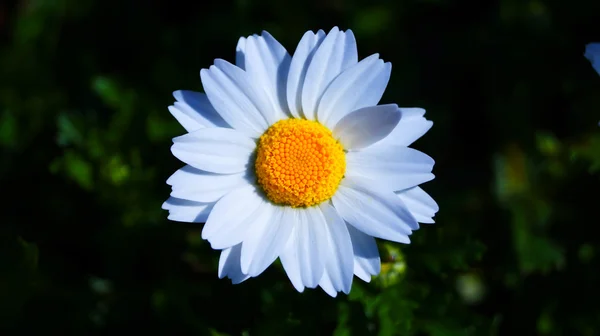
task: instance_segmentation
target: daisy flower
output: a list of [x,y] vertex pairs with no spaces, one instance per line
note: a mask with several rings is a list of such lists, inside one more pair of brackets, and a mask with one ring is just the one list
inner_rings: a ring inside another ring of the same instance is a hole
[[594,69],[600,74],[600,43],[589,43],[586,47],[585,53],[584,55],[591,63]]
[[432,223],[439,206],[418,185],[434,178],[432,158],[408,146],[432,127],[421,108],[399,108],[393,104],[378,105],[390,77],[391,64],[382,62],[377,53],[358,61],[356,41],[351,30],[341,31],[335,26],[327,35],[322,31],[305,33],[292,56],[268,32],[238,39],[235,65],[218,58],[210,68],[201,70],[200,75],[205,94],[189,91],[174,91],[175,103],[168,109],[189,133],[173,139],[172,154],[187,165],[173,174],[166,182],[172,187],[171,197],[162,205],[169,213],[169,220],[204,223],[202,238],[209,241],[213,249],[221,250],[218,271],[219,278],[229,277],[234,284],[259,275],[278,258],[293,285],[298,291],[319,286],[332,297],[340,291],[349,293],[354,275],[367,282],[380,272],[380,260],[375,238],[409,244],[409,235],[423,223]]

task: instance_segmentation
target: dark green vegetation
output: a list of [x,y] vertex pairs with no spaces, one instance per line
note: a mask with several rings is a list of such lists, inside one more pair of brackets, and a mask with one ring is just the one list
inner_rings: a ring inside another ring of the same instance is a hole
[[[600,40],[600,2],[595,0],[569,1],[516,0],[478,1],[427,0],[359,2],[355,0],[170,2],[160,1],[25,0],[0,2],[0,188],[3,198],[0,214],[0,335],[85,335],[125,333],[145,335],[572,335],[597,335],[600,316],[600,235],[594,233],[598,225],[600,153],[600,78],[583,56],[585,43]],[[169,222],[160,207],[170,191],[165,181],[181,164],[170,154],[171,137],[185,133],[165,108],[172,102],[171,92],[178,89],[200,90],[199,69],[210,66],[214,58],[233,60],[238,37],[267,29],[292,52],[305,30],[329,29],[334,25],[355,30],[361,58],[376,52],[393,63],[392,79],[382,101],[426,108],[435,127],[413,146],[436,158],[435,180],[423,186],[441,205],[436,224],[415,232],[412,245],[380,244],[384,265],[382,274],[368,285],[355,278],[352,294],[332,299],[319,289],[296,293],[278,264],[257,278],[236,286],[216,277],[217,252],[198,236],[202,225]]]

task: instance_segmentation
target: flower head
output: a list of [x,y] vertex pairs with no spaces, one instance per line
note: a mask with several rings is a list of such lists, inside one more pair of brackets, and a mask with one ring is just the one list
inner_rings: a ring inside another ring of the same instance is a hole
[[187,222],[205,222],[201,237],[210,242],[212,248],[221,250],[218,274],[237,283],[259,275],[278,258],[297,291],[320,286],[332,297],[340,291],[349,293],[354,275],[367,282],[380,271],[380,260],[375,237],[409,244],[409,235],[423,223],[433,223],[433,217],[438,210],[437,203],[417,185],[435,178],[431,173],[434,162],[429,156],[408,147],[432,126],[420,108],[399,108],[393,104],[378,105],[390,77],[391,64],[383,62],[377,53],[358,62],[356,42],[352,32],[333,28],[327,35],[322,31],[305,33],[292,56],[268,32],[239,39],[235,65],[218,58],[210,68],[201,70],[201,79],[206,94],[188,91],[175,91],[175,104],[168,109],[189,133],[173,139],[172,153],[187,165],[173,174],[166,182],[173,187],[171,196],[162,206],[169,211],[169,219]]
[[586,47],[585,53],[584,55],[591,63],[594,69],[600,74],[600,43],[589,43]]

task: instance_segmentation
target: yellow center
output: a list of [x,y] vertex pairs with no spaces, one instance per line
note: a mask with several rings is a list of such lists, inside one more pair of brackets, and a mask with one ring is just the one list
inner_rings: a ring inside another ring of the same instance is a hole
[[272,202],[293,207],[305,207],[318,204],[331,198],[334,194],[345,172],[346,164],[343,147],[333,137],[331,131],[317,122],[301,119],[288,119],[279,121],[271,126],[259,139],[256,156],[255,167],[258,183]]

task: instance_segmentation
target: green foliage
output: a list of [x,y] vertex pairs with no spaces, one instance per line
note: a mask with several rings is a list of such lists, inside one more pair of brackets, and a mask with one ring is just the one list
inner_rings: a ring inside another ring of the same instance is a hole
[[[597,335],[600,236],[592,233],[597,221],[600,160],[600,78],[582,56],[585,43],[600,40],[600,3],[590,0],[571,2],[505,0],[471,3],[443,0],[286,2],[272,0],[177,4],[61,0],[53,1],[31,0],[0,4],[0,185],[8,200],[0,213],[0,335],[34,335],[44,333],[85,335],[133,332],[142,334],[259,335]],[[382,272],[367,284],[355,278],[351,293],[332,299],[319,289],[296,293],[277,262],[258,278],[236,285],[217,278],[218,253],[200,238],[201,224],[170,222],[160,206],[170,192],[164,181],[182,165],[170,153],[171,139],[185,132],[166,110],[176,89],[201,90],[197,70],[210,66],[216,57],[232,61],[238,36],[269,30],[292,52],[302,34],[309,29],[329,29],[334,25],[355,30],[361,58],[377,51],[394,65],[391,81],[382,102],[424,107],[435,126],[413,146],[436,159],[435,180],[423,186],[441,205],[436,225],[422,225],[408,246],[380,241]]]

